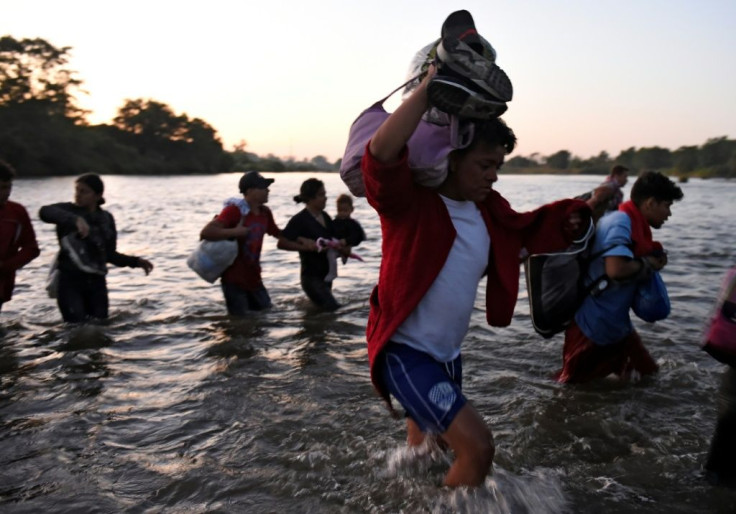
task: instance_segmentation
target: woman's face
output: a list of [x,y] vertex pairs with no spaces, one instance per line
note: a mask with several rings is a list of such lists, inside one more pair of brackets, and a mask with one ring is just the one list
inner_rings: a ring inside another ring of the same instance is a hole
[[327,197],[326,196],[326,191],[324,187],[320,187],[320,188],[317,192],[315,197],[309,200],[306,204],[309,207],[314,210],[322,211],[325,209]]
[[91,211],[97,209],[102,195],[95,193],[89,186],[82,182],[75,182],[75,190],[74,203],[79,206],[87,209]]

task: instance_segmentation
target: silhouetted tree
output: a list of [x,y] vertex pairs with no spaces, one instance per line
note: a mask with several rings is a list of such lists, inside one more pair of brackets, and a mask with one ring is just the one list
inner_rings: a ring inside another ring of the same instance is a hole
[[233,170],[238,171],[246,171],[257,170],[256,162],[260,159],[257,155],[246,151],[247,144],[245,140],[241,140],[240,142],[234,145],[234,149],[230,154],[233,160]]
[[550,167],[556,169],[563,170],[568,169],[571,155],[569,151],[565,150],[561,150],[547,157],[546,158],[546,164]]
[[683,174],[688,173],[696,169],[698,165],[699,155],[699,150],[697,146],[683,146],[674,151],[672,157],[675,170],[679,173]]
[[538,163],[534,160],[530,158],[521,156],[515,156],[504,163],[504,167],[521,168],[529,168],[538,167]]
[[708,139],[702,146],[700,150],[699,166],[703,167],[711,167],[726,163],[731,157],[736,150],[736,140],[730,140],[725,136],[721,137]]
[[317,155],[310,160],[310,162],[314,167],[315,170],[326,171],[330,171],[333,169],[333,165],[329,162],[325,156],[321,155]]
[[635,165],[634,158],[636,154],[636,147],[631,147],[621,151],[618,156],[614,160],[614,162],[630,169],[631,170],[635,169]]
[[258,168],[257,169],[261,171],[265,171],[278,172],[287,171],[287,168],[282,160],[272,154],[268,154],[265,158],[260,159],[257,164]]
[[82,123],[87,112],[76,106],[75,94],[81,92],[82,81],[75,77],[75,72],[67,68],[70,47],[58,48],[40,38],[30,39],[26,38],[18,40],[7,35],[0,38],[0,108],[14,108],[25,116],[31,114],[62,117]]
[[667,149],[656,146],[654,147],[640,148],[636,153],[634,157],[634,167],[638,169],[650,169],[654,170],[672,168],[672,157],[671,152]]
[[113,119],[114,126],[124,132],[135,135],[141,152],[144,153],[159,146],[162,141],[173,141],[182,139],[185,132],[184,123],[186,117],[176,116],[168,105],[152,100],[137,99],[133,100],[128,99],[118,111],[118,115]]
[[115,126],[123,133],[125,142],[136,147],[141,154],[153,156],[178,166],[182,172],[228,171],[233,163],[233,158],[224,151],[215,129],[199,118],[189,119],[186,114],[176,115],[168,105],[154,100],[129,99],[119,110],[113,121]]
[[607,174],[611,166],[611,162],[609,154],[602,150],[597,156],[594,156],[587,159],[581,159],[576,157],[571,160],[570,166],[573,168],[579,169],[581,173],[590,174]]

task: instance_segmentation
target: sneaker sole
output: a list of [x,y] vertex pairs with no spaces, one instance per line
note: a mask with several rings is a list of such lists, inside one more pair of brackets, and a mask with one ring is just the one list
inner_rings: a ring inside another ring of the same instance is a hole
[[512,101],[513,96],[513,87],[506,73],[491,60],[484,58],[463,42],[454,38],[443,38],[437,48],[437,57],[442,64],[471,81],[478,87],[504,102]]
[[440,110],[449,114],[455,115],[461,118],[467,118],[484,120],[496,118],[503,114],[507,109],[506,103],[483,98],[477,93],[455,82],[444,80],[440,77],[435,76],[429,83],[427,87],[427,92],[430,104]]

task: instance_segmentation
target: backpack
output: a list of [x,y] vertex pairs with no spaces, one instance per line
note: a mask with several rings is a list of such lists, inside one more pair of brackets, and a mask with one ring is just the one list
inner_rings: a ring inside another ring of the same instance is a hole
[[591,253],[595,232],[595,224],[591,221],[586,234],[572,245],[563,251],[528,255],[525,259],[524,265],[530,309],[530,314],[535,331],[544,337],[549,338],[562,331],[569,325],[578,309],[588,294],[599,295],[608,285],[608,278],[604,275],[596,279],[589,285],[585,284],[590,263],[612,248],[607,248],[595,253]]
[[[441,119],[437,116],[425,116],[430,119],[422,119],[407,143],[409,150],[409,165],[415,182],[426,187],[438,187],[447,177],[447,164],[448,156],[453,150],[467,147],[473,139],[474,127],[472,122],[460,120],[454,116]],[[402,88],[408,85],[418,77],[414,77],[362,112],[351,126],[346,147],[339,170],[341,178],[353,196],[365,197],[365,187],[362,174],[361,163],[366,146],[377,130],[390,115],[383,107],[383,103],[392,95]]]

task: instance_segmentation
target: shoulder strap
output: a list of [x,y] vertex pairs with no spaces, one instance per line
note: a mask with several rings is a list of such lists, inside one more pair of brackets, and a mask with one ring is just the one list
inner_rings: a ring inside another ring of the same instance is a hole
[[[605,272],[589,283],[591,284],[586,287],[582,287],[583,293],[580,300],[581,302],[590,294],[595,296],[603,292],[610,285],[610,280]],[[587,278],[587,268],[593,260],[601,256],[610,250],[621,245],[617,244],[614,244],[591,255],[587,258],[585,274]]]
[[423,71],[407,80],[407,81],[396,88],[387,95],[375,103],[373,105],[381,105],[389,98],[398,91],[410,84],[412,82],[422,77],[426,74],[426,71]]

